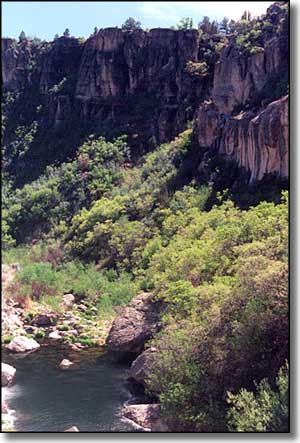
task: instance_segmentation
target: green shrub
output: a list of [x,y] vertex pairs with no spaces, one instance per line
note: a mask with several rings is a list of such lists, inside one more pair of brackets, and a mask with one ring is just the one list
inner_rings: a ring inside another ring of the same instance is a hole
[[66,324],[62,324],[64,325],[57,325],[57,330],[62,331],[68,331],[70,328],[70,326]]
[[10,335],[4,335],[0,338],[2,338],[2,342],[3,344],[7,344],[11,342],[14,338],[14,336]]
[[16,279],[19,284],[25,288],[26,294],[35,300],[40,300],[44,296],[53,296],[57,293],[58,287],[58,282],[57,275],[50,263],[33,263],[26,266],[22,267],[17,275]]
[[61,296],[53,296],[45,295],[40,298],[39,302],[43,305],[50,309],[51,311],[55,312],[60,313],[63,311],[62,304],[61,305],[62,301]]
[[227,414],[228,426],[229,430],[233,432],[289,432],[289,391],[288,368],[288,363],[279,370],[277,381],[277,389],[273,391],[266,379],[262,380],[256,387],[255,393],[243,389],[236,395],[229,393],[227,400],[231,407]]
[[44,331],[42,330],[40,330],[35,333],[35,338],[37,339],[41,339],[45,338],[46,335]]

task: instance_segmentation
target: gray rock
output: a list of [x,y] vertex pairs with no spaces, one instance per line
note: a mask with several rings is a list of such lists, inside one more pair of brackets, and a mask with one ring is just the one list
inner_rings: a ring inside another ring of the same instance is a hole
[[64,294],[63,297],[63,304],[66,306],[70,306],[75,302],[75,298],[73,294]]
[[146,388],[155,391],[155,388],[149,379],[149,377],[151,374],[155,360],[155,355],[157,352],[157,348],[151,347],[138,356],[133,362],[130,368],[130,376],[136,381]]
[[38,314],[33,318],[32,323],[34,325],[43,327],[52,326],[56,324],[57,320],[57,315],[53,313],[41,313],[43,314]]
[[34,339],[23,336],[18,336],[20,337],[15,337],[9,344],[5,346],[6,348],[7,349],[13,352],[19,353],[20,352],[25,352],[34,350],[40,347],[39,343],[37,343]]
[[133,426],[146,432],[168,432],[169,430],[167,426],[161,418],[160,413],[160,404],[139,404],[137,405],[128,405],[123,408],[121,413],[123,417],[130,421],[133,425]]
[[78,428],[75,426],[73,426],[64,431],[65,432],[80,432]]
[[68,369],[72,364],[73,366],[73,362],[71,362],[71,361],[67,359],[64,359],[60,362],[59,367],[62,369]]
[[9,410],[6,404],[4,403],[2,403],[1,412],[3,414],[8,414]]
[[160,322],[162,310],[162,304],[159,302],[154,302],[152,294],[144,292],[134,298],[127,307],[123,309],[118,317],[114,321],[107,338],[106,343],[111,351],[138,353],[143,351],[145,342],[152,337],[152,335],[160,329]]
[[4,363],[1,363],[1,379],[2,387],[4,387],[9,386],[12,382],[16,372],[16,370],[14,367]]
[[62,339],[62,336],[60,335],[55,331],[54,331],[50,333],[48,337],[51,339],[56,340]]

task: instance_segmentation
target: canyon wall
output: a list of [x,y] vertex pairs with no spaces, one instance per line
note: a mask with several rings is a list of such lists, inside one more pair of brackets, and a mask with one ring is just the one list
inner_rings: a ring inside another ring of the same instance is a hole
[[260,180],[265,173],[273,172],[284,178],[288,175],[288,100],[286,96],[288,43],[288,13],[280,7],[280,2],[274,4],[268,9],[266,17],[272,25],[272,31],[260,47],[253,47],[250,52],[245,52],[236,44],[236,35],[226,37],[220,54],[206,75],[192,75],[187,69],[187,63],[192,61],[196,65],[204,61],[204,41],[196,29],[179,30],[161,29],[125,31],[115,28],[102,29],[85,41],[71,37],[60,37],[50,43],[45,42],[36,47],[32,41],[26,40],[19,45],[14,39],[2,38],[2,79],[3,91],[32,91],[44,106],[43,125],[55,129],[63,128],[66,122],[76,122],[77,126],[87,127],[90,132],[98,132],[110,137],[127,133],[130,146],[135,147],[138,154],[154,149],[158,144],[169,141],[186,128],[188,120],[194,120],[194,133],[200,149],[206,152],[213,150],[227,158],[234,160],[248,171],[250,181]]

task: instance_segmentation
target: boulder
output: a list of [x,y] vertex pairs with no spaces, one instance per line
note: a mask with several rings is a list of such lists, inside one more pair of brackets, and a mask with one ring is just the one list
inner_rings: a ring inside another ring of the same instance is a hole
[[51,339],[56,340],[62,339],[62,336],[60,335],[55,331],[54,331],[50,333],[48,337]]
[[64,294],[63,297],[63,304],[66,306],[72,306],[75,301],[75,299],[74,295],[70,293],[71,294]]
[[6,404],[4,403],[2,403],[1,412],[3,414],[8,414],[9,410]]
[[157,352],[157,348],[151,347],[138,356],[133,362],[130,368],[130,376],[136,381],[146,388],[155,391],[155,388],[149,380],[155,360],[155,355]]
[[75,426],[73,426],[69,428],[64,431],[65,432],[80,432],[78,428]]
[[55,325],[57,321],[57,315],[53,313],[40,313],[42,314],[38,314],[33,318],[32,323],[34,325],[41,327],[46,327]]
[[118,317],[114,321],[108,335],[106,342],[109,349],[113,351],[135,353],[143,352],[145,342],[152,337],[152,335],[160,330],[160,322],[162,311],[162,306],[161,302],[154,302],[152,294],[144,292],[134,298],[127,307],[123,309]]
[[19,353],[20,352],[24,352],[31,351],[35,350],[40,347],[39,343],[37,343],[34,339],[23,336],[18,336],[20,337],[15,337],[9,344],[5,346],[6,348],[7,349],[13,352]]
[[60,362],[59,367],[62,369],[68,369],[72,364],[73,366],[73,362],[71,362],[71,361],[67,359],[64,359]]
[[9,386],[12,382],[16,372],[16,370],[14,367],[4,363],[1,363],[1,377],[2,387],[4,387]]
[[168,428],[161,418],[160,413],[160,404],[139,404],[137,405],[128,405],[123,408],[121,414],[125,418],[133,424],[133,426],[146,432],[169,432]]

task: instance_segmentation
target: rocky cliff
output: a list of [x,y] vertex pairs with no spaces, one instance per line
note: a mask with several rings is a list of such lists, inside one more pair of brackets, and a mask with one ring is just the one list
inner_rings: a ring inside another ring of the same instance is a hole
[[[222,51],[207,49],[207,40],[194,29],[183,30],[161,29],[125,31],[117,28],[102,29],[84,42],[72,37],[61,37],[50,43],[44,42],[38,45],[26,40],[20,43],[8,38],[2,39],[2,80],[4,92],[26,92],[26,106],[14,114],[16,122],[23,125],[24,113],[30,115],[30,123],[37,120],[40,137],[54,139],[51,131],[68,134],[73,126],[83,134],[87,132],[100,133],[108,137],[126,133],[135,156],[152,149],[159,144],[170,140],[186,127],[188,121],[194,119],[194,132],[200,148],[207,152],[213,149],[238,163],[247,170],[251,181],[262,179],[264,173],[274,172],[283,177],[287,177],[288,132],[287,128],[288,112],[287,98],[277,101],[286,94],[288,43],[288,13],[279,1],[268,9],[265,20],[269,27],[251,46],[251,50],[241,45],[236,33],[225,37],[218,37],[214,44],[217,49],[220,38]],[[63,153],[56,140],[55,146],[48,146],[45,151],[50,152],[63,158]],[[37,155],[37,151],[23,155],[21,169]],[[202,76],[196,72],[202,62],[208,63],[209,70]],[[14,137],[15,127],[4,135],[6,144]],[[38,115],[34,108],[40,102],[44,111]],[[33,103],[30,113],[27,108],[29,102]],[[186,69],[189,61],[192,65],[193,70]],[[65,145],[72,146],[70,140]]]
[[[107,28],[90,37],[84,44],[75,38],[61,37],[46,45],[42,45],[40,53],[32,50],[32,42],[26,40],[21,46],[11,39],[2,39],[2,79],[4,91],[23,89],[25,82],[28,88],[36,88],[48,110],[48,121],[54,126],[68,119],[77,118],[94,129],[100,128],[104,131],[127,133],[140,140],[140,144],[147,145],[150,149],[158,144],[169,140],[185,128],[186,120],[192,117],[197,104],[208,92],[208,78],[193,78],[186,70],[186,63],[191,60],[198,61],[199,55],[199,35],[197,30],[152,29],[149,33],[142,30],[126,31],[116,28]],[[32,69],[35,75],[32,79]]]
[[288,46],[287,22],[288,17],[276,2],[267,10],[267,17],[272,23],[273,33],[266,37],[262,46],[252,47],[251,51],[243,51],[237,44],[235,36],[229,40],[221,52],[220,59],[215,65],[213,85],[210,100],[201,103],[195,115],[194,126],[194,131],[200,147],[205,151],[216,151],[226,158],[235,161],[248,172],[250,182],[262,179],[265,174],[274,173],[283,178],[288,177],[288,151],[289,147],[288,128],[289,111],[287,90],[288,74],[287,68]]

